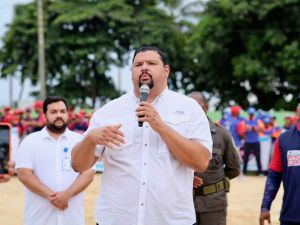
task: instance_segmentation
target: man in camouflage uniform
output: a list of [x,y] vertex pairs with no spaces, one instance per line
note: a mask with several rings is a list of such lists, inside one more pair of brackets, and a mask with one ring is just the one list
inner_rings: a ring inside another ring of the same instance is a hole
[[[237,177],[240,173],[240,163],[241,161],[236,148],[235,148],[231,134],[223,127],[213,122],[209,119],[210,126],[213,143],[213,147],[212,158],[206,171],[202,173],[195,172],[194,183],[194,201],[197,221],[196,225],[226,225],[227,207],[227,198],[226,194],[229,190],[229,179]],[[197,101],[207,114],[208,109],[208,105],[204,96],[199,92],[194,92],[188,95]]]

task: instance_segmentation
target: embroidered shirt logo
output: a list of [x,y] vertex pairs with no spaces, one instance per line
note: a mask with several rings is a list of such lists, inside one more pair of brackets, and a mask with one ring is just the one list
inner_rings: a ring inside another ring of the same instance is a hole
[[185,112],[183,111],[177,110],[177,112],[176,110],[174,114],[181,115],[185,115]]
[[296,166],[300,166],[300,150],[289,150],[287,153],[287,161],[288,167]]

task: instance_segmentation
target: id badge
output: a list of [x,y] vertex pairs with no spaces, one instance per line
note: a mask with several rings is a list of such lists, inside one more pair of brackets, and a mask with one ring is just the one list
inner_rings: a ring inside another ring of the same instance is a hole
[[68,152],[68,148],[64,148],[63,156],[62,161],[62,170],[65,171],[70,171],[71,169],[71,156],[69,150]]

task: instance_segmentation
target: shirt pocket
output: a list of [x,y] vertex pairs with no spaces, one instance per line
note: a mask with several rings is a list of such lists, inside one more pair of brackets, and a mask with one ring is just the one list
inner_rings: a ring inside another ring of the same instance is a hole
[[126,122],[115,122],[110,124],[121,124],[120,130],[123,134],[124,135],[125,143],[120,145],[120,146],[115,145],[114,144],[112,148],[109,147],[105,147],[105,152],[110,155],[125,155],[133,152],[133,144],[134,132],[134,127],[131,120]]
[[[186,115],[174,114],[170,114],[164,118],[163,119],[165,123],[178,133],[184,137],[187,137],[188,133],[188,122],[190,118],[190,117]],[[169,151],[166,144],[165,143],[160,137],[157,133],[158,139],[158,144],[157,153],[165,153],[169,152]]]

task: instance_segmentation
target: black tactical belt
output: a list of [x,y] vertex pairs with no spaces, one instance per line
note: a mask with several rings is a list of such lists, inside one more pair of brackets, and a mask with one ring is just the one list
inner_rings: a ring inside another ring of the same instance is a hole
[[215,183],[205,186],[200,187],[195,189],[195,194],[196,196],[200,195],[204,196],[215,193],[222,191],[229,192],[229,182],[228,178],[226,178],[222,180],[216,183]]

